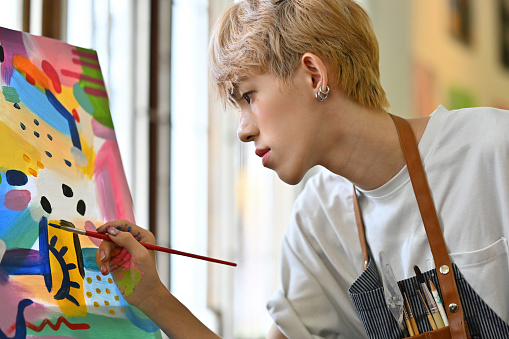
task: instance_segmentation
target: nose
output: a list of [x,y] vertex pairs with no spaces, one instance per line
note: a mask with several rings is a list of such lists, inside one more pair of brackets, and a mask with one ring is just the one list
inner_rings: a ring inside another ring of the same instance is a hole
[[254,123],[253,122],[250,116],[246,113],[241,113],[241,114],[237,131],[238,138],[243,142],[247,142],[254,141],[255,136],[259,133],[258,129]]

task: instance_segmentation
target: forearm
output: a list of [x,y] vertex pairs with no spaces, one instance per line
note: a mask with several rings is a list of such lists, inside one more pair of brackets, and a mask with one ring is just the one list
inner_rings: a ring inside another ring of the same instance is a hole
[[162,285],[152,293],[151,298],[146,300],[137,307],[157,324],[166,335],[173,339],[194,338],[201,338],[206,339],[211,338],[215,339],[220,338],[210,330],[200,321],[179,301]]

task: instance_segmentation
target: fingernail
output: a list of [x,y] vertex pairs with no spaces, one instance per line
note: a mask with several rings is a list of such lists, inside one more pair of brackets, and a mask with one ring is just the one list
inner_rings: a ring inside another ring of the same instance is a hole
[[101,265],[101,272],[103,275],[107,275],[108,273],[108,272],[105,265]]
[[105,253],[106,252],[102,251],[100,253],[100,259],[101,261],[105,259]]
[[108,226],[107,231],[110,234],[115,236],[116,235],[119,233],[119,230],[111,226]]

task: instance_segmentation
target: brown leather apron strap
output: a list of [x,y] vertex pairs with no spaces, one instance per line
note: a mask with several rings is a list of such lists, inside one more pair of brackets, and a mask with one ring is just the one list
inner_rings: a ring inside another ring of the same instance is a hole
[[[416,140],[409,123],[404,119],[390,114],[396,126],[413,188],[433,256],[442,294],[448,317],[451,336],[452,339],[467,338],[464,321],[463,312],[450,260],[445,242],[442,233],[420,156]],[[363,259],[366,260],[368,253],[364,229],[356,195],[354,187],[354,207],[361,245],[363,253]]]

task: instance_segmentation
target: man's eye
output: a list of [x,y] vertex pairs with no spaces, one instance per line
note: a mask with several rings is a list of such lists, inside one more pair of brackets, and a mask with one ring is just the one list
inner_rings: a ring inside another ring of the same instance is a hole
[[247,93],[243,94],[243,99],[248,103],[250,103],[252,95],[252,93],[248,92],[250,93]]

